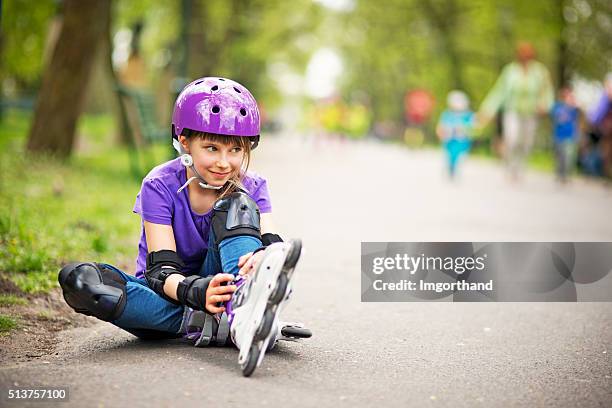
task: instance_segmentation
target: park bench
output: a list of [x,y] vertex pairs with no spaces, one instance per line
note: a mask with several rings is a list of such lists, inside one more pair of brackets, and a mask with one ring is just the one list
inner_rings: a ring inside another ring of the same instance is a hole
[[34,110],[35,96],[23,96],[23,97],[12,99],[8,99],[0,98],[0,120],[3,114],[10,109],[13,109],[30,112]]

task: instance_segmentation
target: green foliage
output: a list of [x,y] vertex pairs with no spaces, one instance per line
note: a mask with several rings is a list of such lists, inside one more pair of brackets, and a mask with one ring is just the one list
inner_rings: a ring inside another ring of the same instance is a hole
[[108,144],[101,134],[108,133],[112,123],[109,117],[84,117],[78,133],[88,133],[87,143],[78,157],[66,162],[58,162],[53,157],[39,156],[26,156],[22,148],[29,116],[12,112],[0,124],[0,271],[7,274],[24,292],[43,292],[57,285],[57,273],[63,263],[81,260],[115,262],[129,262],[136,254],[136,241],[139,235],[140,219],[130,211],[140,184],[129,175],[127,153]]
[[43,67],[43,57],[45,50],[50,21],[55,13],[57,2],[52,0],[38,0],[34,6],[30,0],[11,0],[0,2],[2,9],[1,39],[2,43],[0,63],[0,77],[13,79],[18,87],[31,88],[40,78],[40,74]]
[[27,300],[23,298],[13,295],[0,294],[0,307],[4,307],[14,305],[25,305],[27,304]]
[[321,18],[321,9],[310,0],[300,0],[289,2],[278,0],[246,0],[214,1],[194,0],[190,24],[192,36],[192,43],[189,53],[189,65],[188,74],[191,78],[206,75],[215,75],[226,76],[248,85],[249,89],[269,106],[274,104],[278,99],[277,89],[272,85],[267,71],[271,64],[281,61],[298,72],[303,70],[317,44],[312,38]]
[[6,315],[0,314],[0,334],[3,334],[8,332],[18,327],[18,323],[17,322],[13,317]]
[[562,11],[565,24],[559,27],[566,41],[569,52],[568,61],[574,71],[588,78],[600,79],[606,71],[611,69],[612,53],[612,3],[608,0],[576,0],[562,2],[563,7]]
[[[385,0],[381,2],[354,0],[355,7],[350,11],[334,12],[311,0],[284,1],[278,0],[235,0],[221,1],[193,0],[187,21],[183,19],[182,1],[135,0],[114,2],[112,33],[132,28],[135,23],[143,23],[142,52],[149,75],[155,84],[169,64],[179,73],[184,40],[181,36],[181,27],[188,27],[190,41],[188,78],[206,75],[225,75],[246,83],[269,108],[279,101],[276,88],[270,85],[270,67],[276,64],[288,65],[297,73],[301,73],[313,52],[320,46],[341,48],[347,70],[342,79],[346,96],[360,89],[370,95],[376,119],[402,120],[402,98],[406,89],[421,87],[432,90],[440,102],[451,88],[463,88],[478,103],[493,82],[501,66],[513,58],[515,42],[528,39],[537,47],[541,59],[557,77],[564,67],[569,73],[600,80],[612,62],[612,2],[604,0]],[[34,8],[29,0],[2,1],[2,40],[0,70],[6,91],[12,83],[18,89],[34,90],[41,77],[46,44],[52,43],[52,20],[59,8],[55,0],[38,0]]]
[[[386,0],[382,2],[356,1],[356,8],[351,12],[342,14],[328,23],[328,34],[340,44],[347,70],[343,78],[343,87],[347,95],[356,90],[366,91],[370,95],[372,108],[377,119],[402,120],[402,98],[407,89],[424,88],[432,91],[438,101],[438,111],[443,107],[447,92],[455,88],[463,89],[470,95],[475,109],[495,80],[502,66],[513,59],[517,41],[531,41],[538,52],[538,58],[547,65],[558,82],[561,70],[598,80],[611,68],[612,54],[612,3],[604,0],[549,0],[545,1],[517,0],[512,1],[498,0]],[[562,44],[566,44],[565,54],[561,54]]]
[[[193,0],[185,22],[182,13],[182,1],[131,0],[114,2],[112,18],[112,38],[119,31],[131,30],[136,23],[142,23],[141,52],[150,82],[156,84],[170,66],[176,75],[181,73],[181,62],[186,39],[180,36],[183,25],[188,27],[188,37],[191,42],[187,57],[189,63],[186,75],[191,78],[209,75],[222,75],[231,77],[246,84],[268,107],[278,100],[277,90],[269,84],[268,67],[275,62],[282,61],[300,72],[307,62],[315,44],[313,38],[321,13],[321,8],[310,0],[285,1],[241,0],[219,1]],[[42,76],[45,43],[52,45],[53,37],[52,21],[57,8],[57,2],[52,0],[37,1],[35,8],[28,0],[12,0],[3,3],[2,37],[3,45],[0,49],[0,74],[11,83],[17,82],[17,91],[34,91]]]
[[180,30],[181,22],[180,8],[181,0],[168,1],[146,0],[138,1],[116,1],[113,16],[113,34],[122,29],[132,29],[136,23],[143,23],[143,29],[141,43],[143,55],[150,70],[149,74],[153,76],[160,69],[170,62],[170,56],[173,50],[177,49],[177,42]]
[[102,254],[108,251],[109,244],[108,244],[107,240],[104,236],[98,235],[93,237],[92,242],[92,249],[97,253]]

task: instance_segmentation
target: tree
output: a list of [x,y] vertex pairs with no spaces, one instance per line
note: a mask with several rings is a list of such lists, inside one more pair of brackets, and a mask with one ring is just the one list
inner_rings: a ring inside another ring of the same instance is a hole
[[46,59],[45,52],[49,39],[49,25],[58,8],[54,0],[41,0],[36,2],[36,7],[32,7],[32,2],[28,0],[12,0],[8,2],[1,2],[0,48],[0,75],[3,80],[8,79],[15,84],[15,92],[18,94],[22,92],[31,93],[40,85],[40,74],[43,63]]
[[64,158],[72,153],[77,121],[82,109],[85,94],[97,50],[104,40],[107,33],[111,7],[111,0],[66,0],[63,4],[64,10],[62,27],[49,64],[43,75],[42,84],[37,100],[34,117],[27,144],[27,149],[32,152],[49,152]]
[[277,0],[240,0],[218,1],[194,0],[190,3],[189,39],[188,62],[186,72],[190,78],[212,75],[227,76],[244,84],[260,99],[273,100],[276,90],[271,86],[266,72],[269,65],[279,60],[285,61],[301,70],[307,62],[307,54],[295,44],[298,39],[314,31],[319,21],[318,8],[311,0],[301,0],[289,2]]
[[458,36],[458,23],[463,11],[460,7],[456,0],[447,0],[440,4],[431,0],[422,0],[419,4],[422,9],[422,14],[428,23],[438,34],[438,40],[441,44],[441,49],[448,59],[447,69],[450,80],[451,87],[455,89],[465,89],[464,82],[462,78],[462,61],[457,48],[456,39]]

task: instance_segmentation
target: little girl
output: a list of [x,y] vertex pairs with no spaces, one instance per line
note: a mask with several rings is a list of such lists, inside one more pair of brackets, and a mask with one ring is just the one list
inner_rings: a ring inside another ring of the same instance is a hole
[[[285,243],[275,232],[271,218],[271,206],[266,179],[247,171],[251,152],[259,143],[260,115],[256,100],[244,86],[225,78],[205,77],[188,84],[177,97],[172,118],[172,142],[180,157],[157,166],[144,179],[133,210],[143,218],[135,278],[108,264],[84,262],[66,265],[59,273],[59,280],[66,301],[75,311],[107,321],[141,338],[170,338],[183,336],[195,341],[196,346],[233,342],[240,350],[239,359],[244,375],[248,377],[261,362],[265,353],[282,335],[278,317],[279,311],[289,298],[291,277],[302,250],[299,239]],[[289,326],[282,334],[292,337],[310,337],[308,331]]]
[[470,138],[472,134],[474,126],[474,114],[469,108],[469,100],[467,95],[463,91],[454,90],[449,93],[447,99],[448,109],[443,112],[438,123],[436,130],[438,137],[443,143],[447,154],[449,174],[451,178],[455,177],[457,170],[457,166],[462,156],[469,151],[471,143]]

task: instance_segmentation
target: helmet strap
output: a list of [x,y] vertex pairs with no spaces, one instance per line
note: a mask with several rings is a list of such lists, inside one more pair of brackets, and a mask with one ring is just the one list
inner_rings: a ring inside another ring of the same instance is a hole
[[260,137],[258,134],[257,136],[253,138],[252,144],[251,146],[251,150],[253,150],[257,147],[259,143]]

